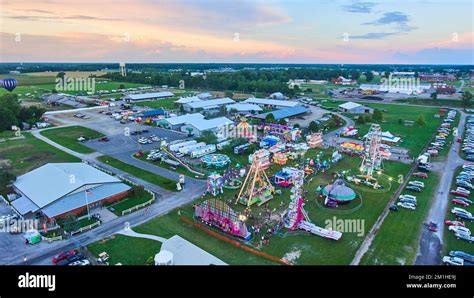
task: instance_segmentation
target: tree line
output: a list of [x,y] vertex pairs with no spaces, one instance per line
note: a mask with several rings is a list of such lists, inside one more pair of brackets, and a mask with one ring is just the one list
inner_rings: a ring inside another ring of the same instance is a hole
[[23,123],[27,123],[30,125],[32,125],[39,121],[46,110],[42,108],[34,106],[25,107],[21,106],[16,94],[5,94],[0,96],[0,132],[10,130],[13,125],[23,128]]

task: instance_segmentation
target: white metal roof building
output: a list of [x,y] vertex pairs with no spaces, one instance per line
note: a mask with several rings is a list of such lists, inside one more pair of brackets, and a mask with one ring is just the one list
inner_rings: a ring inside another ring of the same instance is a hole
[[199,113],[194,113],[190,114],[187,114],[179,116],[172,117],[164,119],[162,120],[166,122],[170,129],[177,129],[181,127],[183,125],[187,123],[191,123],[199,121],[204,119],[203,115]]
[[225,117],[218,117],[220,118],[208,119],[210,120],[204,119],[202,119],[188,123],[187,123],[181,127],[181,131],[184,132],[189,132],[189,131],[196,136],[200,136],[204,131],[211,131],[215,133],[217,133],[220,127],[235,124],[231,120]]
[[202,110],[206,110],[208,111],[218,109],[220,108],[220,106],[234,103],[235,101],[227,97],[223,97],[225,98],[220,98],[209,100],[201,101],[197,101],[184,104],[183,105],[184,110],[188,112],[193,112]]
[[259,105],[259,106],[264,107],[279,108],[277,109],[292,107],[296,106],[301,104],[299,102],[283,100],[268,99],[256,98],[248,98],[243,102],[247,103]]
[[12,202],[12,206],[21,216],[40,211],[49,218],[52,218],[69,212],[87,205],[85,194],[86,189],[91,192],[88,195],[88,203],[93,204],[105,199],[127,192],[131,187],[123,183],[118,179],[84,163],[48,163],[30,172],[18,177],[13,184],[15,190],[20,197]]
[[166,98],[173,97],[174,95],[173,93],[166,91],[162,92],[157,92],[138,94],[130,94],[124,97],[125,100],[129,101],[148,100],[152,100]]
[[354,102],[347,102],[338,106],[339,111],[346,113],[359,114],[369,113],[373,113],[373,109],[359,104]]
[[180,104],[184,104],[194,102],[198,102],[203,100],[197,96],[190,96],[188,97],[181,97],[179,100],[175,101],[176,103]]
[[227,111],[235,110],[239,113],[257,112],[261,112],[262,110],[263,109],[259,106],[255,104],[245,103],[235,103],[226,106]]

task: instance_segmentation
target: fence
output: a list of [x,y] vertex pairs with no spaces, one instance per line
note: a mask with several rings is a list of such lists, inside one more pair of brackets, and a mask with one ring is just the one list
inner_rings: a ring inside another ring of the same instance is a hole
[[153,193],[152,196],[154,197],[148,201],[143,203],[130,208],[122,211],[122,216],[128,213],[130,213],[144,207],[148,205],[150,205],[155,201],[155,197]]
[[52,237],[50,238],[42,236],[42,241],[47,241],[49,243],[53,243],[51,242],[63,240],[63,236],[59,235],[61,236]]
[[81,228],[75,231],[71,232],[71,235],[77,234],[87,230],[89,230],[95,227],[100,225],[101,224],[100,221],[96,221],[96,222],[92,224]]

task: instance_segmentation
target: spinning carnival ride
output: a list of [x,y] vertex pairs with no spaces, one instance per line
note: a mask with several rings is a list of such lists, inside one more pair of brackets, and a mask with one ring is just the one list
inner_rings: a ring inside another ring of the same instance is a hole
[[273,198],[274,188],[271,183],[262,165],[261,156],[266,156],[261,152],[264,150],[259,150],[254,153],[252,163],[249,171],[243,183],[238,195],[235,203],[240,202],[248,207],[255,203],[261,205]]

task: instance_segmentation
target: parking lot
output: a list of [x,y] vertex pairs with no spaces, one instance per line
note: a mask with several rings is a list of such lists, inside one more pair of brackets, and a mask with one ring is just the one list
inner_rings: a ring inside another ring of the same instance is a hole
[[[131,154],[139,150],[147,151],[155,148],[159,146],[160,142],[156,141],[150,144],[139,144],[137,140],[141,137],[149,138],[152,134],[156,136],[160,139],[164,139],[169,142],[180,139],[186,138],[188,134],[175,131],[139,124],[134,122],[130,122],[123,124],[113,118],[109,115],[99,113],[97,110],[91,110],[80,112],[90,118],[86,119],[74,117],[74,113],[51,115],[51,120],[57,122],[68,125],[80,125],[100,132],[107,136],[109,142],[101,142],[98,140],[92,140],[84,142],[83,144],[101,153],[114,156],[126,153]],[[136,131],[141,131],[148,130],[148,132],[137,135],[132,134]],[[120,108],[114,108],[109,112],[119,112]]]
[[[113,135],[107,135],[109,142],[102,142],[98,140],[92,140],[84,142],[83,144],[100,152],[112,156],[125,153],[133,153],[140,150],[147,151],[159,147],[161,141],[154,141],[150,144],[139,144],[138,142],[139,138],[145,138],[149,139],[151,135],[155,135],[160,139],[164,139],[169,142],[180,139],[186,138],[186,134],[160,128],[141,125],[135,123],[132,125],[123,125],[129,129],[130,129],[129,134],[122,131]],[[130,134],[136,131],[145,129],[149,131],[148,132],[135,135]]]
[[[5,264],[6,260],[5,259],[6,256],[20,256],[21,252],[25,250],[26,245],[22,234],[10,234],[6,226],[1,228],[0,229],[0,265]],[[2,200],[0,200],[0,216],[14,214],[11,208]]]

